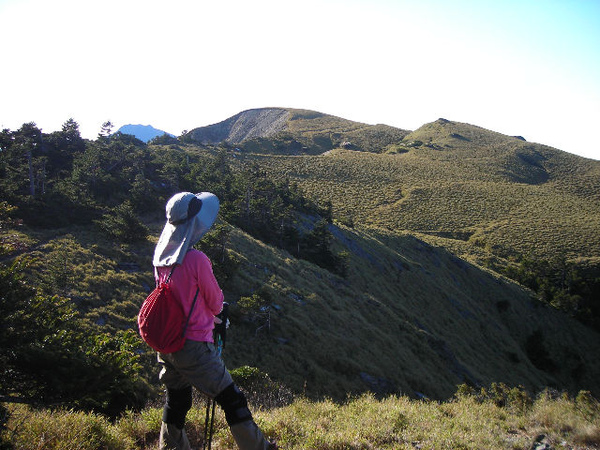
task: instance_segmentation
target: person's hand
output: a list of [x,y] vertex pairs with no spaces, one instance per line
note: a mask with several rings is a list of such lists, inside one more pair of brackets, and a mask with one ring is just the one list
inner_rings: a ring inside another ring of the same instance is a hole
[[215,316],[214,317],[214,323],[218,325],[222,323],[222,321],[219,317]]

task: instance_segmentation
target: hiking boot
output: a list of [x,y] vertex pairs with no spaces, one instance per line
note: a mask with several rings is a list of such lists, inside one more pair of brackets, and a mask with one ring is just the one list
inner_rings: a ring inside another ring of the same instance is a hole
[[274,442],[269,442],[269,445],[268,450],[278,450],[279,448],[276,442],[277,441],[272,441]]

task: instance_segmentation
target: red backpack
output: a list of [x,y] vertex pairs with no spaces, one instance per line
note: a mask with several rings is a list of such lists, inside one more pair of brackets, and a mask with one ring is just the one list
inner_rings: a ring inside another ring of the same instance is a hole
[[195,305],[199,290],[197,289],[189,314],[186,319],[181,303],[174,297],[169,284],[175,265],[166,280],[158,285],[143,302],[138,315],[138,326],[141,337],[147,344],[155,350],[162,353],[172,353],[182,349],[185,342],[185,334],[190,317]]

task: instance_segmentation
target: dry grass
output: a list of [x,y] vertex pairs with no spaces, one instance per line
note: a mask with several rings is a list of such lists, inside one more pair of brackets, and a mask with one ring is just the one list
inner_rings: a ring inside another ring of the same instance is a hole
[[[492,400],[479,400],[475,396],[463,395],[446,402],[419,401],[393,396],[378,400],[371,395],[363,395],[338,403],[328,400],[314,402],[301,398],[288,406],[269,410],[257,410],[254,417],[267,436],[277,439],[282,448],[289,450],[300,449],[324,450],[343,449],[484,449],[528,449],[538,435],[542,435],[555,448],[586,449],[600,448],[600,412],[597,401],[587,396],[583,399],[543,394],[530,406],[515,408],[511,405],[499,406]],[[22,406],[10,407],[10,418],[2,438],[12,443],[15,449],[49,448],[58,449],[116,449],[155,448],[160,424],[160,410],[151,407],[139,414],[127,414],[113,425],[97,415],[69,412],[34,411]],[[192,445],[198,447],[203,443],[204,404],[200,402],[190,411],[186,428]],[[213,446],[216,450],[234,448],[234,444],[221,412],[217,410]]]

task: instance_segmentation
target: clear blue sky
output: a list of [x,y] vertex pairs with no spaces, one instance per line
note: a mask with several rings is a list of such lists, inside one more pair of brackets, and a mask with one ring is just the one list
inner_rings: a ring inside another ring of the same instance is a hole
[[56,131],[69,117],[76,120],[84,137],[95,138],[103,122],[110,120],[118,127],[125,124],[149,124],[177,135],[187,129],[216,123],[245,109],[274,106],[311,109],[366,123],[382,123],[411,130],[442,117],[479,126],[600,160],[600,52],[600,0],[492,0],[301,0],[231,0],[213,1],[191,0],[0,0],[0,40],[2,52],[0,126],[15,129],[32,120],[45,132]]

